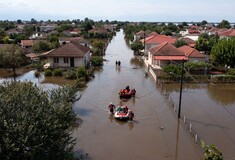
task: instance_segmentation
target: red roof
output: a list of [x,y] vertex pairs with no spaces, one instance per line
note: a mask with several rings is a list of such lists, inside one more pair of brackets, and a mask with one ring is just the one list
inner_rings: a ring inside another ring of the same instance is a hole
[[176,47],[171,44],[167,42],[163,42],[165,43],[161,43],[160,45],[157,45],[153,47],[149,50],[151,54],[155,55],[156,56],[185,56],[185,54],[181,51],[176,48]]
[[154,56],[154,59],[157,60],[188,60],[188,58],[184,56]]
[[178,49],[184,53],[186,53],[184,54],[188,57],[201,58],[205,58],[205,55],[201,53],[197,50],[194,48],[192,48],[188,46],[185,45],[178,48]]
[[145,43],[150,44],[160,44],[164,42],[167,42],[172,44],[176,42],[176,39],[169,36],[163,35],[155,35],[151,38],[147,39],[145,39]]
[[21,40],[21,45],[26,47],[27,46],[33,46],[33,40]]

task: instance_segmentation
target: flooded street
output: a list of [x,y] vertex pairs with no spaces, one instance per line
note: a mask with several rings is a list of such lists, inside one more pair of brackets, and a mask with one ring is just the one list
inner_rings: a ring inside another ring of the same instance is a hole
[[[105,160],[118,160],[122,159],[135,160],[150,160],[154,159],[161,160],[202,160],[203,156],[199,146],[194,143],[194,139],[181,119],[179,122],[177,116],[177,107],[176,112],[169,104],[168,100],[171,99],[176,106],[178,106],[179,100],[179,92],[180,84],[174,83],[169,84],[157,85],[151,76],[144,75],[147,71],[141,58],[135,57],[125,42],[122,29],[110,42],[107,49],[104,57],[106,60],[102,69],[95,72],[95,78],[88,83],[86,88],[83,92],[81,99],[74,104],[74,110],[83,121],[82,125],[74,131],[73,135],[77,138],[75,147],[75,151],[78,156],[82,154],[84,159]],[[197,83],[193,84],[183,84],[181,112],[181,118],[185,117],[187,125],[191,124],[193,132],[197,133],[198,140],[202,140],[209,144],[215,144],[218,149],[222,152],[225,160],[235,160],[235,124],[235,84],[204,84]],[[62,84],[73,83],[73,81],[69,81],[62,78],[54,77],[46,77],[42,74],[41,78],[35,78],[34,73],[34,69],[19,76],[15,80],[30,81],[46,90],[57,87]],[[116,120],[108,113],[108,106],[110,102],[116,105],[126,105],[135,113],[134,122],[121,122]],[[128,100],[120,100],[118,93],[121,89],[127,86],[136,89],[136,97]],[[0,78],[0,84],[5,80],[13,80],[13,78]],[[121,66],[117,67],[114,63],[121,60]],[[170,98],[166,98],[165,91],[168,93]]]
[[[78,115],[83,120],[83,124],[73,133],[77,139],[75,149],[78,153],[87,153],[90,158],[97,160],[102,160],[107,159],[111,160],[130,159],[141,160],[146,159],[150,160],[154,159],[169,160],[197,160],[202,159],[202,154],[196,147],[192,139],[183,129],[181,125],[177,125],[177,119],[171,108],[168,107],[165,99],[161,93],[161,89],[157,87],[152,78],[144,76],[146,71],[142,61],[136,57],[134,57],[132,52],[126,44],[124,38],[123,31],[120,31],[112,40],[107,48],[105,57],[106,61],[102,70],[95,74],[95,79],[88,83],[88,86],[84,92],[81,99],[75,103],[74,108]],[[116,105],[126,105],[135,113],[134,122],[120,122],[114,119],[108,112],[108,106],[111,101]],[[131,89],[135,88],[137,92],[136,97],[128,100],[120,100],[118,94],[119,90],[126,87],[128,84]],[[115,60],[121,61],[121,68],[116,67]]]
[[[235,84],[194,84],[196,85],[188,84],[184,84],[184,87],[182,97],[182,109],[181,107],[182,115],[186,115],[186,121],[192,125],[194,129],[198,134],[198,136],[208,144],[215,144],[218,148],[223,154],[225,160],[235,160],[235,124],[234,126],[235,118]],[[165,89],[169,91],[172,99],[178,104],[179,94],[179,85],[175,84],[169,84],[164,86]]]

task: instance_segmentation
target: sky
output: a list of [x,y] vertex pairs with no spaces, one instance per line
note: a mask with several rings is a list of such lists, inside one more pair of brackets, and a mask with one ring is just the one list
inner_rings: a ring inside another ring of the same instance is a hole
[[83,20],[87,17],[96,21],[105,20],[113,21],[111,20],[125,21],[140,22],[144,21],[149,22],[200,22],[204,20],[211,22],[220,22],[223,20],[227,20],[230,22],[235,22],[235,0],[194,0],[190,1],[186,0],[0,0],[0,20],[31,20],[31,18],[38,20],[68,20],[78,19]]

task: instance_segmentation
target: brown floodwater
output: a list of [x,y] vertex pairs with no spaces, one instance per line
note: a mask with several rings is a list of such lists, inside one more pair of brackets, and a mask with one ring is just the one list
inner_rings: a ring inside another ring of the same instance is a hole
[[[185,115],[188,123],[192,124],[193,128],[198,134],[200,138],[209,144],[215,144],[218,149],[222,152],[225,160],[235,160],[235,124],[235,83],[231,84],[183,84],[182,101],[182,105],[181,109],[182,115]],[[164,84],[163,87],[164,89],[169,91],[171,97],[176,104],[178,104],[179,94],[179,84]]]
[[[77,137],[75,148],[75,152],[79,155],[83,154],[83,158],[87,159],[102,160],[118,160],[122,159],[135,160],[151,160],[155,159],[164,160],[197,160],[202,159],[202,154],[198,148],[193,142],[192,138],[185,132],[181,124],[177,125],[178,122],[174,112],[166,103],[166,99],[162,96],[161,91],[150,76],[145,76],[146,69],[141,58],[133,56],[133,53],[126,44],[122,30],[110,41],[104,57],[107,61],[104,65],[102,70],[95,73],[95,78],[88,83],[88,87],[84,91],[80,100],[74,104],[74,110],[83,121],[82,125],[74,131],[74,137]],[[135,113],[134,122],[119,122],[110,115],[107,108],[110,102],[116,105],[126,105]],[[137,92],[136,97],[128,100],[120,100],[118,94],[119,90],[127,86],[131,88],[135,88]],[[121,67],[116,67],[115,61],[121,61]]]
[[[104,58],[108,60],[104,64],[103,69],[96,71],[94,79],[88,83],[88,87],[83,92],[81,99],[74,104],[74,110],[83,121],[82,125],[74,131],[73,135],[76,139],[75,151],[78,156],[82,155],[83,159],[106,160],[118,160],[122,159],[135,160],[151,160],[155,159],[160,160],[199,160],[203,159],[202,151],[194,142],[192,137],[185,128],[185,125],[180,121],[178,122],[176,112],[168,104],[163,91],[168,91],[172,100],[178,106],[180,84],[169,84],[157,85],[151,77],[145,75],[146,69],[142,60],[140,57],[135,57],[124,40],[122,29],[110,42],[107,49]],[[197,132],[199,138],[210,144],[215,144],[223,154],[225,160],[235,160],[235,95],[235,84],[196,84],[183,84],[181,117],[186,116],[186,122],[192,124],[193,131]],[[16,77],[16,80],[26,81],[30,81],[45,89],[49,89],[73,82],[57,77],[50,77],[46,78],[42,75],[38,78],[34,77],[34,69]],[[112,115],[109,115],[107,107],[111,101],[116,105],[126,105],[135,113],[134,122],[120,122],[114,119]],[[128,85],[137,90],[136,97],[128,100],[119,100],[118,91]],[[4,70],[0,70],[0,77],[6,77],[9,75]],[[7,78],[0,78],[0,83],[6,80],[13,80],[12,76]],[[115,63],[116,59],[121,61],[121,67],[116,67]]]

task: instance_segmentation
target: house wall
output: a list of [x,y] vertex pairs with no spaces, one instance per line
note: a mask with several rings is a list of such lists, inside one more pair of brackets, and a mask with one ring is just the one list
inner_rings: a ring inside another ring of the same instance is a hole
[[[74,57],[74,67],[83,66],[87,67],[89,65],[90,61],[90,52],[87,52],[83,58]],[[68,63],[64,63],[64,57],[59,57],[59,63],[54,63],[54,57],[48,57],[48,61],[49,61],[51,67],[54,68],[58,67],[65,68],[69,68],[70,66],[70,57],[68,57]]]

